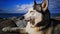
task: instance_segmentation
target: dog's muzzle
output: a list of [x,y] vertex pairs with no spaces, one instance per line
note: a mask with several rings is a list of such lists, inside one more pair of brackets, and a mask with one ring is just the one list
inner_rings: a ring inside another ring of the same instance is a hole
[[25,20],[27,22],[31,20],[29,18],[27,19],[26,20],[24,16],[23,16],[19,19],[21,20]]
[[23,19],[27,22],[31,21],[30,20],[30,18],[25,19],[27,18]]
[[19,19],[22,20],[24,19],[24,16],[23,16]]

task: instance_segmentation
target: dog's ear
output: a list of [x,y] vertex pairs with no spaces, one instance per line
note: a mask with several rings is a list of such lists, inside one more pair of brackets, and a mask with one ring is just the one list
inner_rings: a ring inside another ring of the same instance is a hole
[[36,5],[36,1],[34,0],[34,5]]
[[42,9],[43,11],[47,10],[48,6],[48,0],[44,0],[42,4]]
[[35,0],[34,1],[34,5],[33,6],[35,10],[36,8],[36,4],[37,4]]

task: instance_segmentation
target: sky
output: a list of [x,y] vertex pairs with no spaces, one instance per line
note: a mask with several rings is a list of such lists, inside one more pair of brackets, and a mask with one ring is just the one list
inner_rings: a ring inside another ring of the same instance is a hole
[[[0,13],[26,13],[28,9],[29,8],[33,6],[33,1],[35,0],[0,0]],[[48,6],[51,13],[60,13],[60,0],[49,0],[49,6]],[[36,0],[38,2],[36,3],[40,3],[44,1],[42,0]]]

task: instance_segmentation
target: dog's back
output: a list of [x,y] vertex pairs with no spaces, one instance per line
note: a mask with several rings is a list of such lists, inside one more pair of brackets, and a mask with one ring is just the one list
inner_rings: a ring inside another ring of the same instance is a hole
[[59,20],[51,19],[52,27],[53,27],[52,34],[60,34],[60,21]]

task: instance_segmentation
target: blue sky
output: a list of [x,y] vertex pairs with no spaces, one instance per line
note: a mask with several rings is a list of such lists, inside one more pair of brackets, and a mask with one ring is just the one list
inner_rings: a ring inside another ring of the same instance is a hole
[[[27,9],[33,5],[33,1],[35,0],[0,0],[0,13],[26,13]],[[60,0],[49,0],[49,9],[51,13],[60,13]],[[37,2],[41,2],[43,0],[37,0]]]

